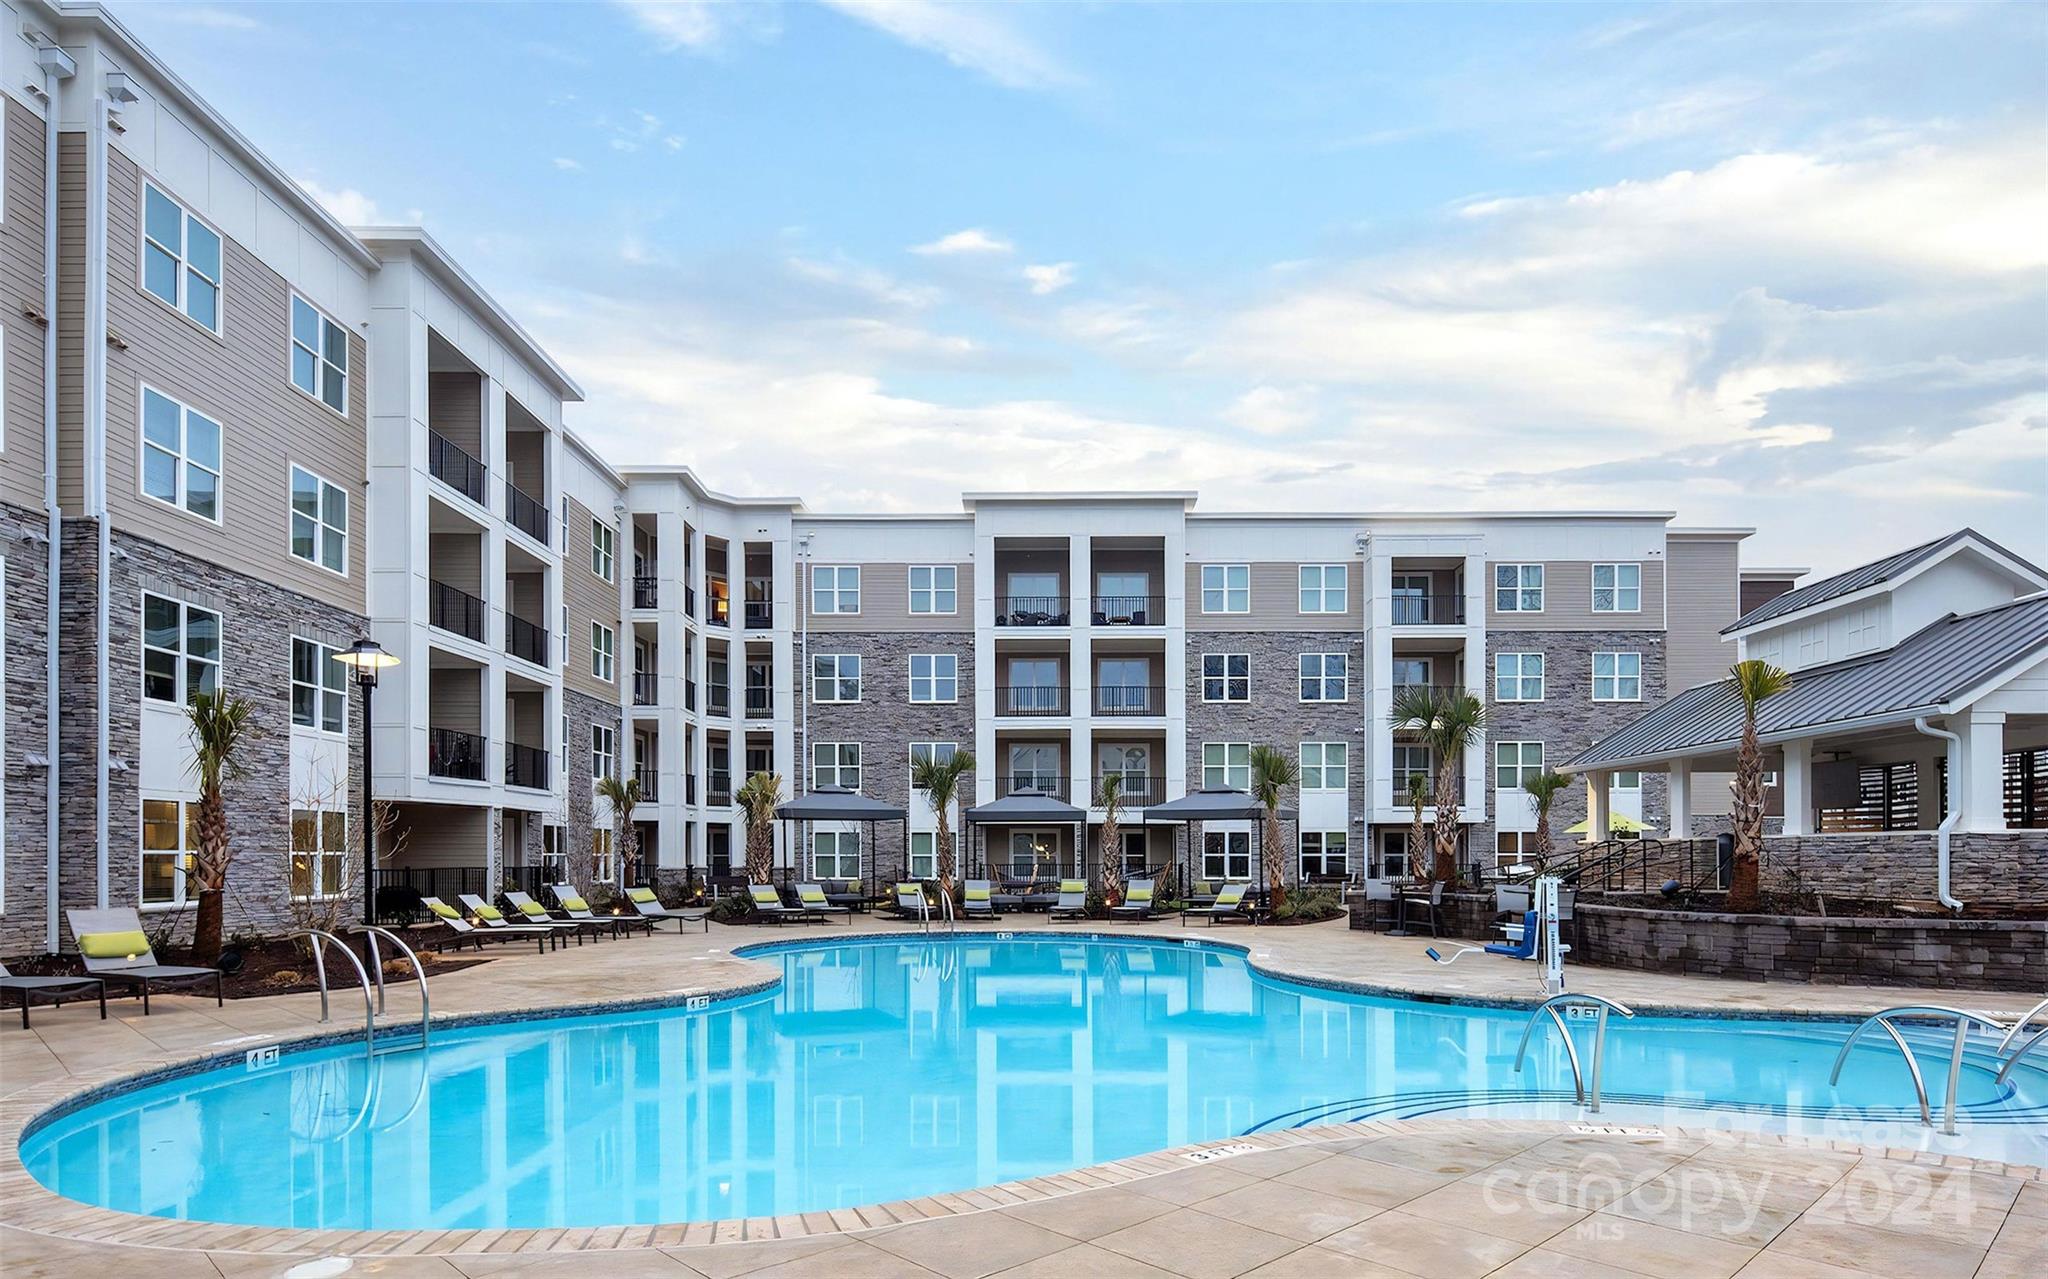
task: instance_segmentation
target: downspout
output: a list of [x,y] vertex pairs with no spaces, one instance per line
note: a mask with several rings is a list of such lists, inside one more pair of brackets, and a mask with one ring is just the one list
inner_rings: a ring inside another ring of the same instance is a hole
[[107,580],[112,557],[107,503],[106,388],[108,229],[107,98],[95,95],[88,132],[84,344],[86,383],[86,485],[88,510],[97,525],[96,615],[95,620],[96,680],[95,842],[96,850],[96,902],[103,909],[109,904],[110,851],[108,818],[110,751],[110,596]]
[[58,337],[59,109],[54,95],[58,82],[75,74],[75,63],[52,43],[38,49],[38,62],[42,70],[45,129],[44,179],[43,316],[44,503],[48,526],[46,593],[46,951],[56,953],[61,941],[60,774],[60,644],[62,633],[62,514],[58,485]]
[[1962,740],[1957,733],[1932,727],[1924,716],[1914,718],[1914,727],[1922,734],[1948,740],[1958,765],[1946,770],[1948,812],[1937,829],[1937,895],[1942,905],[1959,914],[1964,908],[1964,903],[1953,896],[1950,889],[1951,855],[1950,835],[1962,817],[1962,777],[1966,763]]

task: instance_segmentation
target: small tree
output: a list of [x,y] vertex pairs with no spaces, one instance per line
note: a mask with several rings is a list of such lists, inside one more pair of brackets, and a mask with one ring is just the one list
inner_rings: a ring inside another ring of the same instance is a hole
[[1403,686],[1395,695],[1389,718],[1394,727],[1412,731],[1421,736],[1437,759],[1438,773],[1435,794],[1434,850],[1435,856],[1432,878],[1448,883],[1456,879],[1456,850],[1459,827],[1459,770],[1463,752],[1481,737],[1489,715],[1481,700],[1464,689],[1441,689],[1424,685]]
[[1105,811],[1099,834],[1099,853],[1102,887],[1105,903],[1112,907],[1123,904],[1125,889],[1120,843],[1120,826],[1123,776],[1120,772],[1108,771],[1103,774],[1097,786],[1096,803]]
[[973,770],[975,761],[971,751],[957,750],[944,761],[925,754],[914,758],[911,767],[912,786],[925,794],[935,813],[935,847],[937,877],[941,893],[951,894],[956,870],[954,836],[950,823],[950,808],[957,798],[962,778]]
[[636,859],[638,851],[637,829],[633,822],[633,813],[642,798],[641,784],[638,776],[623,778],[613,775],[607,775],[597,780],[596,793],[609,801],[612,811],[616,850],[621,864],[630,863]]
[[1406,797],[1411,808],[1411,825],[1409,834],[1408,873],[1410,878],[1417,878],[1417,867],[1428,843],[1427,829],[1423,812],[1429,801],[1429,780],[1424,774],[1411,774]]
[[1546,868],[1553,851],[1550,817],[1555,798],[1571,784],[1571,778],[1553,771],[1547,770],[1528,779],[1523,783],[1523,788],[1535,803],[1536,811],[1535,847],[1533,859],[1539,874]]
[[1284,791],[1299,782],[1299,767],[1297,761],[1285,751],[1260,744],[1251,748],[1249,755],[1252,794],[1266,809],[1262,847],[1262,859],[1265,865],[1270,909],[1277,911],[1285,904],[1286,867],[1288,859],[1282,850],[1283,835],[1279,813]]
[[1764,770],[1757,725],[1759,704],[1791,687],[1791,675],[1767,662],[1752,659],[1736,663],[1730,672],[1743,705],[1744,721],[1731,788],[1734,849],[1727,907],[1732,912],[1755,912],[1760,906],[1759,878],[1765,804]]
[[[362,897],[358,878],[365,870],[364,822],[359,818],[349,821],[334,877],[340,892],[324,893],[321,859],[336,860],[325,844],[324,830],[301,828],[297,813],[310,813],[315,824],[326,820],[326,814],[347,810],[346,785],[325,774],[292,795],[294,848],[291,856],[278,862],[283,876],[288,915],[294,929],[334,932],[358,919]],[[389,801],[374,801],[376,844],[381,859],[402,856],[409,839],[409,830],[400,822],[397,808]],[[302,833],[318,852],[297,847]]]
[[776,808],[782,803],[782,780],[779,774],[766,770],[753,773],[734,796],[742,811],[746,842],[746,856],[749,882],[756,884],[771,884],[773,877],[774,846],[773,829]]
[[196,821],[198,846],[192,867],[186,872],[198,891],[193,949],[196,961],[209,965],[217,962],[223,944],[223,894],[233,856],[223,786],[243,772],[236,752],[253,730],[250,720],[254,709],[244,698],[223,691],[195,693],[188,704],[187,713],[194,750],[191,768],[199,787]]

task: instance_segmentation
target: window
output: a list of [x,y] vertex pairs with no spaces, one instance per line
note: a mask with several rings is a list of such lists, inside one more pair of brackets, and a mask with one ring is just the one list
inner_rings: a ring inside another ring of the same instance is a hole
[[197,804],[167,799],[143,799],[142,805],[140,865],[142,905],[180,905],[186,900],[186,880],[197,846],[196,816]]
[[861,700],[861,656],[857,654],[814,654],[813,659],[813,701],[820,703],[856,702]]
[[860,848],[858,831],[814,831],[813,836],[813,873],[817,879],[856,879],[860,877]]
[[153,184],[145,184],[144,207],[143,284],[146,290],[212,332],[220,332],[220,295],[222,276],[222,242],[220,236]]
[[292,722],[296,726],[337,734],[345,731],[346,669],[335,657],[337,650],[314,641],[294,637],[292,641],[291,694]]
[[[957,568],[953,566],[912,566],[909,571],[910,612],[914,614],[928,614],[951,615],[957,613]],[[857,581],[856,577],[856,606],[857,602]]]
[[1641,608],[1641,565],[1633,563],[1593,564],[1592,569],[1592,611],[1597,613],[1612,612],[1639,612]]
[[592,674],[594,678],[611,683],[615,677],[615,647],[616,639],[614,630],[598,622],[592,621]]
[[1426,745],[1414,743],[1395,743],[1392,748],[1393,791],[1392,795],[1395,805],[1407,806],[1414,781],[1420,780],[1426,798],[1433,787],[1434,770],[1429,749]]
[[912,742],[909,747],[909,759],[913,765],[920,760],[930,760],[940,763],[949,762],[957,752],[957,744],[950,742]]
[[1540,653],[1497,653],[1495,657],[1495,700],[1505,702],[1531,702],[1544,700],[1544,656]]
[[336,896],[344,892],[343,875],[346,853],[346,812],[339,810],[295,809],[291,813],[292,858],[291,863],[291,892],[294,897]]
[[1249,612],[1249,565],[1203,565],[1201,571],[1202,593],[1202,612],[1206,614],[1240,614]]
[[1299,656],[1299,700],[1305,702],[1340,702],[1348,699],[1347,656],[1342,653],[1306,653]]
[[1227,787],[1242,790],[1248,789],[1250,782],[1249,743],[1205,743],[1203,747],[1203,786],[1210,789]]
[[1611,774],[1610,792],[1634,792],[1641,790],[1641,772],[1633,770],[1624,770]]
[[1062,754],[1060,746],[1044,743],[1014,744],[1010,747],[1010,793],[1022,790],[1037,790],[1056,797],[1064,793],[1064,778],[1061,772]]
[[1497,869],[1521,865],[1524,860],[1524,851],[1534,852],[1534,832],[1497,831],[1495,865]]
[[1249,700],[1248,654],[1204,654],[1202,696],[1205,702],[1244,702]]
[[1382,833],[1379,857],[1376,864],[1368,869],[1369,877],[1381,879],[1401,879],[1406,877],[1408,872],[1407,839],[1409,831],[1388,831]]
[[909,867],[910,878],[920,880],[937,878],[936,833],[927,831],[913,831],[910,836]]
[[1430,608],[1431,598],[1431,578],[1426,574],[1398,574],[1391,578],[1391,622],[1398,625],[1427,624],[1432,620]]
[[1883,611],[1880,606],[1874,605],[1853,611],[1848,617],[1846,639],[1846,653],[1855,654],[1877,647],[1879,642],[1879,627]]
[[547,824],[542,829],[543,839],[540,860],[544,881],[548,883],[559,883],[570,882],[567,851],[567,830],[563,825]]
[[1300,837],[1300,873],[1303,879],[1314,877],[1341,878],[1347,874],[1347,832],[1338,831],[1303,831]]
[[1495,568],[1495,611],[1500,612],[1541,612],[1543,608],[1543,587],[1544,567],[1540,564],[1497,564]]
[[348,348],[346,330],[294,292],[290,299],[291,317],[290,377],[295,386],[339,413],[346,414],[348,406],[347,389]]
[[1497,742],[1495,748],[1496,788],[1504,790],[1520,789],[1524,783],[1543,772],[1543,742]]
[[861,785],[861,747],[859,743],[840,743],[820,742],[813,744],[813,768],[812,789],[830,786],[839,786],[849,790],[859,790]]
[[812,614],[857,614],[860,610],[860,569],[856,566],[814,566],[812,570]]
[[1390,668],[1392,687],[1397,690],[1409,686],[1428,686],[1431,678],[1431,658],[1396,658],[1391,659]]
[[617,751],[617,730],[602,724],[593,724],[591,732],[592,774],[593,781],[614,775]]
[[614,832],[611,828],[599,827],[592,830],[592,876],[596,881],[604,883],[615,883],[618,877],[615,856]]
[[1305,742],[1301,744],[1300,789],[1304,791],[1317,790],[1344,791],[1348,784],[1348,748],[1346,742]]
[[591,539],[591,571],[606,582],[614,582],[616,539],[616,531],[593,516]]
[[221,655],[221,620],[219,614],[158,596],[143,596],[143,697],[148,700],[182,705],[198,694],[213,692],[217,686]]
[[1242,882],[1249,879],[1251,871],[1250,835],[1247,831],[1207,832],[1204,838],[1203,877],[1213,881]]
[[1641,654],[1636,652],[1595,652],[1592,656],[1592,698],[1596,701],[1641,701]]
[[290,469],[290,552],[293,556],[338,573],[347,573],[347,496],[340,487],[294,464]]
[[217,421],[145,385],[141,393],[142,433],[141,484],[144,495],[217,523],[221,518],[220,505],[222,428]]
[[910,701],[914,703],[951,703],[957,701],[957,654],[912,654],[910,658]]
[[1343,564],[1301,565],[1298,570],[1299,612],[1303,614],[1344,613],[1347,609],[1347,566]]

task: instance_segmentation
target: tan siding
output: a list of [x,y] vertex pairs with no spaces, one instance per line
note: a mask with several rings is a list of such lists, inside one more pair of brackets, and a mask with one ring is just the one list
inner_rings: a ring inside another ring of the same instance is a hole
[[484,461],[482,383],[475,373],[441,371],[429,373],[429,428],[478,460]]
[[[906,563],[865,563],[860,565],[860,614],[811,614],[810,627],[855,632],[970,632],[973,625],[973,564],[957,563],[957,609],[952,615],[914,615],[909,614],[908,583],[910,565]],[[812,603],[807,581],[802,584],[801,607],[808,612]]]
[[482,537],[474,533],[448,532],[431,532],[428,539],[429,575],[431,580],[488,600],[492,593],[482,581]]
[[429,683],[429,726],[477,734],[484,733],[481,710],[481,672],[475,668],[439,668],[431,672]]
[[6,305],[0,321],[5,326],[4,373],[4,436],[0,436],[0,499],[31,509],[43,505],[44,443],[44,327],[29,319],[27,313],[45,310],[43,260],[45,180],[44,167],[45,128],[41,119],[12,97],[5,97],[5,216],[0,228],[0,300]]
[[[142,174],[118,151],[110,154],[108,305],[111,334],[108,352],[108,506],[115,526],[173,549],[354,612],[364,611],[365,405],[365,348],[360,334],[350,333],[349,416],[345,419],[298,390],[288,379],[289,285],[236,241],[224,238],[223,336],[214,337],[139,287],[139,227]],[[140,495],[140,389],[146,383],[222,422],[222,523],[215,524]],[[295,462],[344,489],[349,498],[349,572],[345,578],[289,554],[289,469]]]
[[1667,694],[1723,677],[1735,657],[1735,644],[1720,637],[1719,630],[1735,620],[1739,585],[1738,543],[1734,542],[1673,541],[1669,544],[1667,597],[1669,616],[1667,640]]
[[1243,614],[1203,614],[1201,572],[1204,563],[1242,563],[1238,561],[1211,560],[1187,565],[1185,618],[1188,631],[1323,631],[1350,633],[1362,630],[1363,565],[1355,561],[1347,564],[1347,606],[1344,614],[1304,614],[1299,611],[1299,562],[1256,562],[1249,564],[1250,612]]
[[[1544,563],[1544,610],[1536,613],[1500,612],[1494,608],[1495,598],[1492,588],[1495,561],[1487,562],[1486,597],[1488,627],[1494,629],[1534,631],[1549,630],[1658,630],[1665,626],[1663,591],[1665,565],[1661,560],[1640,561],[1642,572],[1641,611],[1633,613],[1593,613],[1591,606],[1591,561],[1549,561]],[[1500,563],[1530,562],[1505,560]]]
[[58,345],[59,411],[59,502],[67,512],[78,512],[84,507],[83,474],[84,416],[83,391],[83,326],[85,238],[86,140],[84,134],[59,132],[59,341]]
[[[563,560],[564,598],[570,616],[563,664],[564,680],[569,687],[611,705],[621,705],[623,680],[631,669],[631,638],[622,632],[618,587],[592,571],[590,553],[593,514],[573,497],[568,499],[569,537]],[[615,631],[615,682],[608,683],[591,675],[591,622],[601,622]],[[621,538],[615,558],[615,573],[630,565],[630,550]]]

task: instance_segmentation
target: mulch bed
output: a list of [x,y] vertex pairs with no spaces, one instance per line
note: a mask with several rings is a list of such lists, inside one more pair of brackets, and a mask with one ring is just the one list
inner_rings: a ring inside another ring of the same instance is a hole
[[[242,955],[241,969],[228,975],[223,984],[224,997],[238,999],[318,990],[312,956],[299,943],[286,939],[270,939],[227,948]],[[82,975],[84,967],[76,955],[39,955],[8,962],[8,970],[18,975]],[[430,979],[490,961],[493,953],[469,951],[453,955],[417,949]],[[348,961],[330,950],[328,955],[330,991],[355,988],[355,974]],[[387,986],[413,981],[412,971],[401,955],[395,968],[388,950],[380,951],[385,957]],[[182,950],[167,947],[156,950],[159,961],[170,965],[193,962]]]

